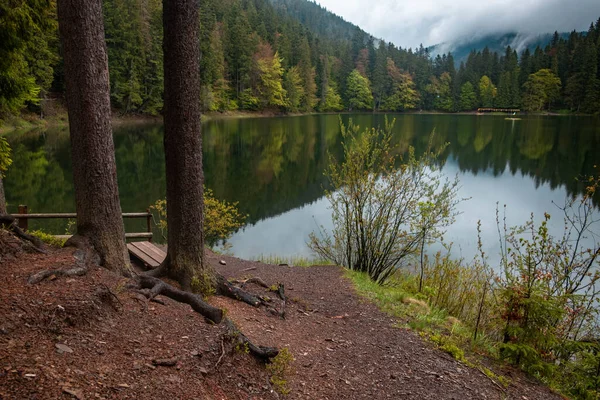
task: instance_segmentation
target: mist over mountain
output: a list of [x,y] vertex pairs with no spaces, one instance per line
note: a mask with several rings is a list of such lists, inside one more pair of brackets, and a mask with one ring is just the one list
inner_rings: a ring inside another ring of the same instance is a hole
[[[487,47],[492,52],[503,53],[508,45],[520,55],[526,48],[533,52],[537,46],[543,48],[550,43],[554,34],[550,33],[536,34],[511,32],[502,34],[493,34],[487,35],[477,38],[460,39],[453,42],[446,42],[428,47],[429,52],[434,56],[445,54],[451,52],[457,65],[466,60],[471,50],[480,51]],[[569,33],[563,32],[558,35],[564,39],[568,39]]]

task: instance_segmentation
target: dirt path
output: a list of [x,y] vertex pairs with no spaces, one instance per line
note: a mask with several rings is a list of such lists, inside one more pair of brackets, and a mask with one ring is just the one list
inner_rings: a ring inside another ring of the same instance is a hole
[[[124,287],[127,281],[99,268],[82,277],[54,279],[34,286],[26,284],[28,276],[42,269],[66,267],[74,263],[70,251],[64,248],[47,256],[24,254],[14,260],[3,260],[0,269],[0,399],[251,399],[281,399],[269,382],[269,375],[265,368],[246,354],[229,346],[224,327],[208,324],[187,306],[164,298],[165,305],[145,301]],[[288,377],[289,399],[547,399],[560,398],[516,372],[511,377],[514,384],[507,389],[501,388],[480,372],[465,366],[425,343],[415,333],[395,327],[395,322],[372,305],[361,301],[336,267],[280,267],[209,254],[210,263],[229,277],[259,276],[268,283],[284,283],[288,300],[285,320],[268,312],[228,299],[213,296],[211,303],[227,309],[227,314],[251,339],[260,344],[288,348],[296,359],[291,363],[295,373]],[[271,296],[268,290],[249,284],[248,290]],[[227,266],[220,266],[218,260],[226,260]],[[161,366],[161,360],[174,365]]]
[[[447,354],[433,348],[412,331],[398,328],[397,321],[382,313],[373,305],[358,298],[349,282],[343,276],[340,268],[328,266],[306,268],[298,267],[282,267],[250,262],[228,257],[221,257],[228,265],[218,268],[229,277],[258,276],[267,282],[280,282],[285,284],[286,294],[297,301],[289,306],[285,320],[266,317],[264,312],[224,299],[216,300],[219,305],[228,309],[231,316],[250,337],[270,345],[288,347],[296,359],[294,363],[295,374],[290,381],[290,398],[299,399],[507,399],[561,399],[546,388],[532,382],[516,371],[512,375],[513,384],[507,389],[498,386],[480,371],[465,366]],[[212,264],[217,265],[217,256],[212,255]],[[249,268],[257,268],[251,271],[240,272]]]

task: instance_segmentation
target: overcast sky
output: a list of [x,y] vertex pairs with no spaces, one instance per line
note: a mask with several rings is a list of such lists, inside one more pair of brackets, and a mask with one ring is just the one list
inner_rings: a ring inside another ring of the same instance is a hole
[[377,37],[382,38],[404,48],[415,48],[421,43],[425,46],[446,42],[455,42],[492,33],[516,31],[522,33],[544,33],[557,31],[585,30],[600,17],[600,0],[316,0],[319,4]]

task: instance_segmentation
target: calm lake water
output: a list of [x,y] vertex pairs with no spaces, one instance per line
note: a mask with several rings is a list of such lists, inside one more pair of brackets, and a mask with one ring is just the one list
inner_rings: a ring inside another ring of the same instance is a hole
[[[444,173],[451,177],[458,173],[462,188],[459,196],[472,198],[459,206],[461,214],[446,235],[446,241],[454,242],[456,255],[472,258],[476,250],[476,223],[481,219],[485,250],[494,257],[498,242],[495,218],[496,204],[507,205],[508,224],[524,223],[532,212],[540,218],[546,211],[554,215],[550,227],[558,234],[563,226],[560,212],[553,203],[563,204],[566,197],[580,194],[583,186],[574,179],[579,175],[594,173],[594,165],[600,164],[600,120],[589,117],[525,117],[518,121],[505,120],[504,116],[444,115],[389,115],[395,119],[395,139],[403,152],[412,144],[420,154],[425,148],[431,132],[435,129],[435,144],[450,143],[445,153]],[[240,257],[253,258],[263,255],[312,256],[306,244],[309,234],[321,225],[328,229],[331,225],[327,199],[323,199],[324,173],[329,153],[339,157],[341,153],[339,118],[336,114],[294,117],[214,120],[203,123],[204,168],[206,184],[218,198],[239,202],[240,211],[249,215],[248,225],[230,239],[232,253]],[[14,150],[14,162],[5,179],[5,188],[10,212],[16,212],[17,204],[28,204],[30,212],[71,212],[75,210],[68,131],[64,128],[44,131],[16,132],[7,136]],[[165,197],[165,172],[161,125],[118,126],[114,131],[121,203],[124,212],[142,211],[157,200]],[[384,126],[384,115],[359,114],[340,116],[346,124],[350,118],[361,127]],[[54,233],[63,233],[66,225],[61,221],[32,222]],[[144,222],[127,221],[127,231],[144,231]]]

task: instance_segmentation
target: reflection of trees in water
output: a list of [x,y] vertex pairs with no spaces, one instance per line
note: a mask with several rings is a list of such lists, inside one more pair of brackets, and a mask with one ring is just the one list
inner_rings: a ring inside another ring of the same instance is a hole
[[[212,189],[217,197],[230,201],[239,201],[242,212],[249,214],[250,223],[282,213],[314,201],[323,196],[324,170],[328,161],[328,151],[338,158],[341,153],[339,119],[337,115],[315,115],[302,117],[214,120],[203,124],[204,165],[206,185]],[[548,183],[553,189],[564,184],[570,195],[581,193],[584,187],[573,178],[594,172],[593,165],[599,163],[600,127],[593,118],[555,118],[534,117],[516,121],[506,121],[503,116],[438,115],[396,115],[395,140],[401,152],[414,145],[418,155],[425,150],[431,133],[435,127],[434,147],[450,142],[444,156],[456,160],[461,171],[476,174],[484,172],[500,175],[508,169],[512,174],[520,173],[532,177],[536,184]],[[18,204],[27,204],[32,212],[74,211],[68,130],[62,128],[43,132],[13,133],[8,138],[14,150],[14,163],[8,172],[5,183],[7,199],[14,213]],[[115,148],[122,207],[125,212],[145,210],[150,204],[165,196],[164,160],[161,125],[142,126],[120,127],[115,130]],[[364,128],[384,125],[385,115],[362,114],[352,116],[354,122]],[[49,229],[62,231],[61,222],[51,221]],[[342,121],[347,124],[350,115],[342,115]],[[127,230],[138,229],[129,225]]]

